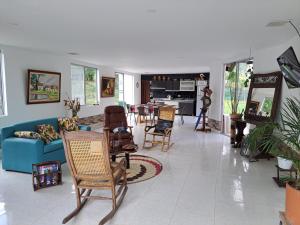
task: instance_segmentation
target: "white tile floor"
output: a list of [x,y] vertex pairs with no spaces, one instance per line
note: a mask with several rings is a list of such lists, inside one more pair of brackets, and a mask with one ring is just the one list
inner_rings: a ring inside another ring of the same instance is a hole
[[[117,213],[107,225],[256,225],[273,225],[279,223],[278,211],[284,209],[284,189],[279,189],[273,182],[271,177],[275,175],[274,161],[262,160],[256,163],[249,164],[247,160],[241,157],[238,151],[230,147],[228,137],[215,133],[193,132],[194,118],[186,117],[183,127],[176,121],[173,139],[174,145],[169,152],[161,152],[159,148],[151,150],[139,150],[139,154],[149,155],[163,162],[163,171],[159,176],[144,182],[130,185],[123,203]],[[71,179],[65,163],[63,169],[63,185],[33,192],[31,184],[31,175],[12,172],[0,171],[0,225],[52,225],[61,224],[62,219],[75,207],[75,197],[73,192]],[[80,214],[67,224],[74,225],[97,225],[101,217],[109,211],[111,206],[111,202],[99,201],[89,201]],[[134,127],[135,140],[141,146],[143,138],[143,126]]]

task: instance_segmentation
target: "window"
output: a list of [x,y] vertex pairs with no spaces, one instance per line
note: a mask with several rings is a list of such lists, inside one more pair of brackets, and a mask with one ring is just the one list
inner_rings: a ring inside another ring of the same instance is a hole
[[71,65],[72,95],[72,99],[78,98],[80,101],[81,105],[89,105],[98,104],[99,102],[99,83],[98,72],[96,68],[87,67],[78,65]]
[[135,76],[121,73],[116,73],[116,81],[117,79],[116,86],[116,94],[115,92],[116,99],[115,99],[117,104],[118,103],[120,104],[124,102],[127,104],[129,104],[133,105],[134,103],[134,77]]
[[5,80],[5,75],[4,60],[4,56],[0,49],[0,116],[8,115],[7,114],[6,99]]

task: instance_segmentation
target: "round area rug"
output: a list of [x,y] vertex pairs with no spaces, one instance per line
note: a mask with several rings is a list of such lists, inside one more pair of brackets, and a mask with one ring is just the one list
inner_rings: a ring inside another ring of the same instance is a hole
[[162,170],[163,167],[161,163],[157,160],[151,157],[142,155],[130,155],[130,168],[126,170],[127,174],[127,180],[128,184],[130,184],[144,181],[152,178],[158,175],[159,175]]

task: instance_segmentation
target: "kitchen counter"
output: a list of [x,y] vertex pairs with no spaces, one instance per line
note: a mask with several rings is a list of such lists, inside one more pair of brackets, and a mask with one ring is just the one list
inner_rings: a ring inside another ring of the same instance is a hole
[[[159,102],[163,102],[168,105],[173,105],[177,108],[183,108],[182,114],[187,115],[195,115],[195,99],[186,99],[180,98],[170,99],[172,100],[165,98],[161,98],[159,99],[155,99],[155,101]],[[175,113],[179,113],[181,112],[177,112]]]
[[187,102],[185,103],[191,102],[191,103],[195,101],[195,99],[182,99],[178,98],[177,100],[176,98],[174,99],[169,100],[171,99],[155,99],[155,101],[161,102],[159,101],[167,102],[171,101],[182,102]]

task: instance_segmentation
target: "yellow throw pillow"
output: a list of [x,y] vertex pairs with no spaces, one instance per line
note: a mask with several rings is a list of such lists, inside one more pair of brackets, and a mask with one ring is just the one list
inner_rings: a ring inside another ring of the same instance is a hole
[[60,130],[67,131],[78,131],[79,129],[77,122],[78,121],[78,117],[74,117],[70,118],[58,118],[58,123]]
[[57,133],[52,125],[47,124],[37,125],[37,131],[41,137],[41,138],[44,142],[48,144],[52,141],[56,140],[60,138],[59,134]]
[[31,131],[18,131],[14,132],[14,135],[17,137],[21,138],[36,139],[41,139],[41,137],[37,132]]

